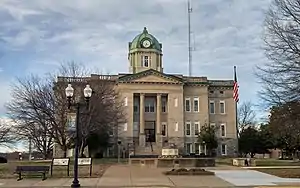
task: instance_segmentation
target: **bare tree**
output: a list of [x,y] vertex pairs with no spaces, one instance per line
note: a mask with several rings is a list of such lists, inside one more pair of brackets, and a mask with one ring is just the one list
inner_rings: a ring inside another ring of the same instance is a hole
[[65,91],[68,83],[72,83],[75,90],[74,101],[80,101],[83,97],[83,90],[86,84],[90,84],[95,92],[92,97],[90,103],[90,107],[88,110],[84,108],[80,111],[80,126],[81,154],[87,144],[88,137],[92,134],[108,134],[119,125],[125,117],[123,113],[122,102],[115,88],[117,84],[112,80],[103,80],[97,79],[93,81],[87,76],[90,72],[81,64],[72,63],[62,64],[56,74],[50,74],[46,77],[32,76],[28,78],[18,79],[17,83],[13,86],[12,101],[7,104],[8,113],[15,122],[15,129],[21,138],[26,138],[31,137],[35,146],[46,155],[52,147],[53,142],[61,148],[65,157],[68,149],[72,148],[74,144],[74,136],[67,126],[68,116],[69,111]]
[[51,122],[47,117],[45,113],[45,109],[50,108],[50,105],[46,99],[51,91],[51,88],[47,82],[43,82],[42,78],[35,76],[30,76],[18,80],[12,87],[12,101],[7,104],[8,115],[14,122],[12,126],[16,136],[20,139],[26,140],[30,137],[36,149],[40,151],[44,155],[44,159],[50,157],[51,152],[53,143],[53,138],[51,135]]
[[18,140],[13,136],[12,131],[11,125],[9,125],[9,124],[5,122],[0,120],[0,146],[6,147],[10,147]]
[[264,67],[257,67],[258,70],[256,74],[263,85],[263,89],[260,93],[261,97],[268,106],[284,104],[288,101],[299,100],[300,88],[300,45],[299,47],[300,39],[300,0],[274,0],[266,16],[265,25],[265,33],[264,37],[265,45],[265,51],[266,55],[270,61]]
[[255,125],[256,121],[255,122],[256,115],[253,109],[253,105],[254,106],[250,101],[248,101],[241,104],[238,109],[238,124],[239,132],[241,132],[246,128],[249,126],[251,126]]
[[[116,84],[113,80],[105,79],[99,79],[93,80],[89,77],[87,77],[91,72],[82,65],[72,62],[61,66],[57,74],[52,77],[54,81],[55,78],[54,87],[55,109],[48,115],[55,114],[52,118],[55,119],[53,125],[53,137],[55,138],[55,142],[59,145],[66,155],[67,149],[72,148],[75,135],[66,127],[67,121],[67,115],[69,112],[65,92],[68,83],[72,84],[75,90],[73,102],[83,102],[83,90],[86,84],[90,84],[94,92],[90,101],[89,109],[81,108],[79,125],[80,129],[80,154],[83,155],[84,148],[86,147],[88,138],[92,135],[101,135],[102,137],[109,138],[108,134],[115,131],[118,127],[120,123],[124,121],[125,117],[123,109],[123,103],[116,89]],[[74,108],[70,110],[74,113]]]

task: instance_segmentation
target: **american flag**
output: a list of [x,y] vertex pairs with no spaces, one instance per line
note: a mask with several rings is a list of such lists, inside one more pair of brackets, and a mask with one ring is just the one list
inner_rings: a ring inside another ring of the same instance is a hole
[[233,98],[235,102],[239,102],[239,88],[237,80],[236,71],[236,66],[234,66],[234,78],[233,93]]

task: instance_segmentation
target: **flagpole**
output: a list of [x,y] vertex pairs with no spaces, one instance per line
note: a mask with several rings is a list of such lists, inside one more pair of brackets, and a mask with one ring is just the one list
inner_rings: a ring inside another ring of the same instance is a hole
[[[238,143],[239,135],[238,120],[238,109],[237,105],[238,101],[234,100],[235,104],[235,114],[236,120],[235,118],[236,122],[236,126],[235,124],[236,128],[237,142],[236,146],[237,158],[239,155],[239,141]],[[236,66],[234,66],[234,81],[237,82]],[[238,85],[237,86],[238,88]]]

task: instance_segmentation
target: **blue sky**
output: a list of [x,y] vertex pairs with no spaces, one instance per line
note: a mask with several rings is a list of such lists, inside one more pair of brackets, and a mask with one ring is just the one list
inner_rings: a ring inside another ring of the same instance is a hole
[[[111,74],[128,71],[127,55],[128,51],[128,43],[146,26],[151,34],[157,37],[163,45],[164,60],[163,58],[164,72],[187,74],[188,67],[187,36],[187,0],[84,0],[32,0],[28,1],[12,0],[0,0],[0,85],[1,89],[0,106],[0,117],[5,115],[4,103],[10,100],[10,85],[16,76],[22,76],[32,73],[43,74],[57,68],[59,63],[73,61],[83,63],[91,67],[96,67],[103,72]],[[195,51],[193,53],[193,75],[207,76],[211,79],[233,79],[233,66],[237,65],[240,88],[240,96],[241,102],[248,100],[255,102],[258,100],[257,93],[260,87],[253,73],[255,65],[262,65],[267,61],[262,50],[263,44],[262,39],[264,14],[272,0],[192,0],[193,11],[192,16],[192,28]]]

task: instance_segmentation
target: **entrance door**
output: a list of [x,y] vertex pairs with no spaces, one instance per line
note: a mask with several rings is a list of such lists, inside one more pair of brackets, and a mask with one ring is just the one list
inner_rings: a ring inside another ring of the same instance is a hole
[[146,142],[156,142],[155,134],[156,136],[155,132],[155,129],[145,129]]

